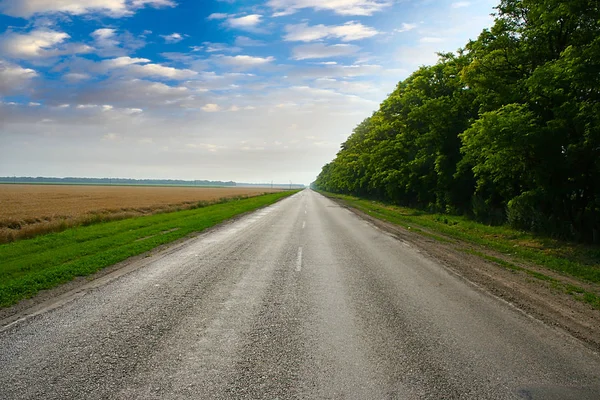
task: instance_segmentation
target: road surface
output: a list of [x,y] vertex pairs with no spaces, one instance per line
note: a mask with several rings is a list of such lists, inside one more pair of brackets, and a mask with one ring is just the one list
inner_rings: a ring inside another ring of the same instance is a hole
[[396,239],[315,192],[305,191],[191,240],[182,245],[147,258],[143,267],[79,294],[64,304],[0,329],[0,398],[5,399],[495,399],[600,399],[600,357],[573,338],[530,317],[446,270],[408,244]]

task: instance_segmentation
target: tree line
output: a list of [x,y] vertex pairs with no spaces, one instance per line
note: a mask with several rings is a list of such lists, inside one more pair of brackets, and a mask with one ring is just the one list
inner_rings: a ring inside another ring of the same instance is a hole
[[496,224],[508,223],[516,228],[564,238],[599,242],[600,217],[600,2],[588,0],[503,0],[496,8],[494,25],[456,53],[439,54],[439,62],[432,66],[423,66],[402,81],[373,114],[356,127],[332,162],[324,166],[314,185],[323,190],[380,199],[402,205],[456,214],[467,214],[485,223]]

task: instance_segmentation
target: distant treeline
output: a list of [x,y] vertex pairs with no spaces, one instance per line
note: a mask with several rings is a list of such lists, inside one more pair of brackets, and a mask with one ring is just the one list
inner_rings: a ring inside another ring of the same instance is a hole
[[306,185],[302,184],[283,184],[273,183],[275,184],[267,183],[239,183],[238,181],[237,186],[240,187],[247,187],[262,188],[285,189],[304,189]]
[[503,0],[497,8],[494,25],[455,54],[441,54],[438,64],[420,68],[397,86],[376,112],[356,127],[333,161],[324,166],[314,185],[324,190],[386,200],[397,204],[468,215],[486,223],[499,224],[507,222],[517,228],[565,238],[597,242],[600,228],[600,10],[597,0]]
[[197,180],[145,179],[111,178],[86,178],[68,177],[64,178],[42,177],[0,177],[0,183],[24,183],[67,184],[87,184],[110,185],[162,185],[185,186],[236,186],[236,183],[232,181],[225,182],[221,181]]

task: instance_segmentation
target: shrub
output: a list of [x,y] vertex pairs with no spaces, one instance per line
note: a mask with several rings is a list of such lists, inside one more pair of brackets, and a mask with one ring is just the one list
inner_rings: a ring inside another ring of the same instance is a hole
[[506,216],[504,211],[500,208],[492,206],[489,201],[484,200],[481,196],[473,196],[472,203],[472,210],[474,218],[478,221],[486,224],[493,225],[500,225],[504,224],[506,220]]
[[574,233],[572,224],[559,218],[552,212],[552,208],[546,204],[546,198],[545,194],[539,191],[527,191],[509,201],[507,207],[507,217],[509,225],[514,228],[565,239],[570,239],[574,238]]

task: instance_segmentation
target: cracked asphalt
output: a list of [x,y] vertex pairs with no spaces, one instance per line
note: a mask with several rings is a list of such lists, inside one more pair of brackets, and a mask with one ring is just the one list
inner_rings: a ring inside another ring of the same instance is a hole
[[60,304],[0,329],[0,399],[590,399],[600,399],[600,356],[572,337],[525,314],[444,268],[412,246],[387,234],[328,199],[308,189],[289,198],[145,259],[142,266],[101,285],[92,285]]

